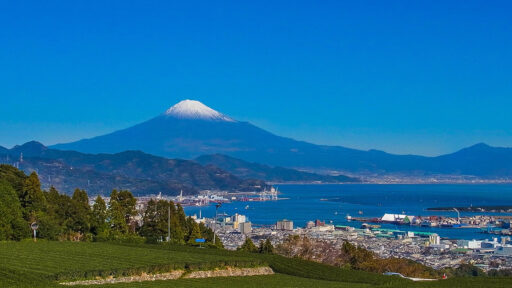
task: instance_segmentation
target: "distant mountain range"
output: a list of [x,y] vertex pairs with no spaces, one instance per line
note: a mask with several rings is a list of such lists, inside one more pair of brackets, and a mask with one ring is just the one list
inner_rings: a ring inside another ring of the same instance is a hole
[[447,174],[462,175],[471,175],[479,177],[510,177],[512,173],[512,149],[491,147],[484,144],[478,144],[451,154],[434,157],[429,157],[410,155],[397,155],[375,150],[365,151],[336,146],[317,145],[275,135],[246,122],[239,122],[208,107],[197,101],[185,100],[175,105],[159,116],[137,125],[105,135],[66,144],[59,144],[51,147],[63,150],[74,150],[86,153],[117,153],[128,150],[139,150],[155,155],[171,158],[193,159],[202,155],[222,154],[252,162],[278,167],[343,171],[355,174],[371,173],[384,174],[395,173],[411,175]]
[[210,165],[218,167],[235,175],[243,179],[261,179],[269,182],[278,183],[294,182],[301,183],[321,182],[322,183],[353,183],[360,182],[359,179],[342,175],[333,176],[329,175],[323,175],[286,168],[280,167],[270,167],[272,166],[262,164],[249,162],[228,156],[219,154],[200,156],[194,160],[203,165]]
[[129,151],[113,154],[87,154],[71,151],[62,151],[48,148],[37,142],[30,142],[10,149],[0,148],[0,163],[14,164],[26,172],[36,171],[40,176],[43,187],[47,188],[51,185],[55,186],[61,192],[70,194],[76,188],[86,189],[91,195],[100,194],[106,195],[110,193],[112,189],[128,189],[137,195],[162,193],[169,195],[177,195],[181,190],[185,194],[196,194],[200,190],[247,191],[259,191],[270,187],[262,180],[248,179],[242,179],[214,166],[203,166],[194,161],[174,159],[168,159],[151,155],[138,151]]

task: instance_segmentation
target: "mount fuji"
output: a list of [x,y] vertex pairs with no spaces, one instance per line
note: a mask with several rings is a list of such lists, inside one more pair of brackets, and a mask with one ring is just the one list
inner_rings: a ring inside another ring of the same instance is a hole
[[255,126],[247,122],[238,121],[207,106],[198,101],[183,100],[156,117],[140,124],[105,135],[66,144],[58,144],[51,147],[55,149],[79,151],[85,153],[117,153],[129,150],[138,150],[151,154],[171,158],[194,159],[201,155],[222,154],[252,162],[275,166],[312,169],[324,169],[358,173],[402,173],[412,175],[437,174],[453,174],[492,177],[509,177],[512,173],[512,148],[496,148],[481,143],[455,153],[436,157],[429,157],[410,155],[397,155],[375,150],[366,151],[336,146],[317,145],[276,135]]
[[304,145],[313,145],[278,136],[257,127],[247,122],[238,121],[211,108],[198,101],[190,100],[183,100],[156,117],[140,124],[105,135],[66,144],[58,144],[51,147],[62,150],[73,150],[88,153],[116,153],[128,150],[140,150],[150,154],[173,158],[181,158],[192,159],[205,154],[226,154],[248,160],[259,160],[262,154],[266,154],[269,160],[282,153],[294,151]]
[[192,100],[183,100],[170,108],[164,113],[168,117],[172,117],[180,119],[191,119],[211,121],[220,121],[235,122],[235,120],[216,111],[198,101]]

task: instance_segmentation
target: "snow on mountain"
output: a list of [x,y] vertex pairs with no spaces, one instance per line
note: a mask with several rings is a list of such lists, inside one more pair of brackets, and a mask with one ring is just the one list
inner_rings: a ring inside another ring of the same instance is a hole
[[235,122],[233,119],[220,113],[198,101],[192,100],[184,100],[169,108],[165,113],[165,115],[177,118],[184,119],[198,119],[207,120],[222,121]]

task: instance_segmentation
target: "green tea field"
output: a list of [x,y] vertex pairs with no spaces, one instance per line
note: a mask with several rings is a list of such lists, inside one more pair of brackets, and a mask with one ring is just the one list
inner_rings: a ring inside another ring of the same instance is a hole
[[414,283],[408,280],[359,271],[347,270],[298,259],[290,259],[275,255],[254,254],[213,249],[198,248],[185,246],[143,245],[125,245],[101,243],[48,242],[42,241],[37,243],[29,242],[0,242],[0,287],[69,287],[58,284],[61,282],[112,277],[120,277],[134,275],[160,273],[176,270],[190,271],[220,269],[224,267],[255,267],[266,266],[271,267],[276,274],[272,275],[237,277],[224,277],[197,279],[186,279],[110,284],[109,285],[77,286],[71,287],[111,287],[115,288],[134,287],[212,287],[465,287],[512,287],[512,278],[463,278],[438,281],[427,283]]

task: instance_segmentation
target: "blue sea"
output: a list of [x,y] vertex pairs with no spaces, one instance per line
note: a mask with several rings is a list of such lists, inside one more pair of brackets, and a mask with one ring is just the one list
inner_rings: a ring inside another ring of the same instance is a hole
[[[318,219],[330,223],[358,227],[362,224],[358,222],[350,222],[345,219],[347,215],[359,217],[381,217],[384,213],[405,214],[414,216],[439,215],[456,217],[456,212],[425,211],[430,207],[454,207],[500,205],[512,205],[512,185],[508,184],[471,185],[461,184],[406,185],[356,184],[342,184],[338,185],[278,185],[279,197],[288,199],[276,201],[254,202],[240,202],[224,203],[218,212],[230,215],[237,213],[247,215],[251,222],[258,224],[274,224],[277,220],[284,219],[293,220],[296,227],[305,225],[307,221]],[[492,236],[480,233],[479,229],[428,228],[404,226],[398,226],[387,224],[382,227],[393,228],[408,231],[426,231],[438,233],[442,237],[453,239],[486,239]],[[215,215],[215,207],[213,205],[206,207],[185,207],[187,215],[198,214],[201,209],[202,216],[211,217]],[[472,213],[461,213],[461,215],[475,215]]]

